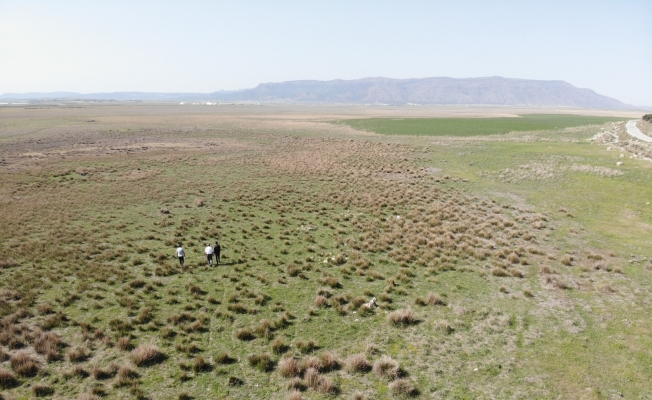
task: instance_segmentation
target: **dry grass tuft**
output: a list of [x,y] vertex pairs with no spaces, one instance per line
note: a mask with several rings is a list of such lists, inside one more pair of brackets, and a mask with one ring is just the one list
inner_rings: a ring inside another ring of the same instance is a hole
[[32,393],[37,397],[46,397],[51,396],[54,394],[54,390],[52,387],[41,384],[35,384],[32,388]]
[[10,357],[10,364],[15,373],[20,376],[27,377],[33,377],[38,373],[40,369],[39,365],[36,360],[32,358],[25,352],[18,352]]
[[283,358],[279,361],[277,369],[282,376],[287,378],[292,377],[299,375],[299,368],[298,363],[296,359],[292,357]]
[[441,297],[433,293],[430,293],[428,296],[427,301],[428,305],[434,306],[435,305],[439,305],[443,306],[446,304],[445,303]]
[[404,326],[413,324],[417,321],[413,311],[409,309],[400,309],[389,313],[387,317],[389,323],[394,326]]
[[371,370],[371,366],[369,362],[365,353],[361,353],[350,356],[346,359],[345,364],[347,371],[353,373],[365,373]]
[[5,389],[10,389],[18,385],[18,381],[14,374],[10,371],[6,369],[2,368],[0,368],[0,388]]
[[273,370],[274,366],[274,362],[271,356],[267,352],[262,354],[255,354],[248,356],[248,361],[251,366],[263,372],[269,372]]
[[150,344],[142,344],[137,347],[131,352],[131,357],[134,363],[138,366],[147,366],[159,363],[165,360],[165,355],[159,351],[158,347]]
[[79,362],[84,361],[88,358],[89,354],[87,349],[84,347],[76,347],[68,350],[66,354],[67,354],[68,360],[71,362]]
[[400,373],[400,367],[397,361],[392,358],[388,356],[383,356],[374,362],[372,370],[380,378],[392,380],[398,378]]
[[320,357],[321,367],[322,371],[326,372],[338,369],[339,367],[339,362],[335,356],[331,353],[329,352],[325,352],[320,355]]
[[295,390],[290,391],[287,397],[287,400],[303,400],[303,396],[301,392],[300,391],[295,389]]
[[414,385],[407,379],[398,379],[389,384],[389,389],[395,394],[399,396],[404,396],[409,397],[418,395],[418,392]]
[[227,352],[219,352],[214,358],[215,363],[220,364],[232,364],[236,362],[237,360],[229,355]]
[[116,342],[116,347],[121,350],[123,351],[127,351],[132,349],[133,347],[131,343],[131,341],[129,337],[120,337]]
[[309,368],[305,371],[304,376],[304,381],[307,387],[314,389],[316,389],[319,381],[320,376],[319,371],[315,368]]

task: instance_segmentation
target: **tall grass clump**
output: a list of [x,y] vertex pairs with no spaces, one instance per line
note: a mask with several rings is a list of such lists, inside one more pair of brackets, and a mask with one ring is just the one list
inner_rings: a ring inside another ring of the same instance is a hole
[[147,366],[159,363],[165,360],[165,355],[159,350],[157,346],[149,344],[141,344],[132,351],[131,354],[132,361],[138,366]]

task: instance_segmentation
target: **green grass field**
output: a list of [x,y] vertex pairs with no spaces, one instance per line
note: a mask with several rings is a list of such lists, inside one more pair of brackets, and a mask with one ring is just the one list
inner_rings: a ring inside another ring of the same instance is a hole
[[[652,365],[652,250],[652,162],[619,156],[620,151],[587,140],[607,125],[541,131],[495,141],[492,137],[424,137],[356,135],[336,124],[294,122],[312,110],[300,109],[280,120],[265,120],[256,111],[190,111],[186,108],[133,106],[62,110],[12,110],[0,123],[2,180],[0,184],[0,337],[0,393],[3,399],[53,398],[58,399],[324,399],[479,398],[572,399],[650,398]],[[220,239],[223,265],[207,267],[203,247]],[[179,243],[186,248],[186,266],[181,268],[173,252]],[[363,306],[375,296],[378,307]]]
[[555,130],[588,125],[599,125],[608,122],[623,121],[623,118],[553,114],[526,114],[515,118],[407,118],[403,119],[381,118],[355,119],[342,120],[338,122],[352,127],[356,129],[388,135],[437,136],[473,136],[506,134],[512,132]]

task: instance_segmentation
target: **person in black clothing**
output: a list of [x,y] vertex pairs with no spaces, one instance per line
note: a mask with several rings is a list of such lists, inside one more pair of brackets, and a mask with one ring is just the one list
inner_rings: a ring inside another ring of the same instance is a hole
[[220,254],[221,248],[220,244],[216,241],[214,248],[214,254],[216,261],[216,265],[219,265],[220,263]]

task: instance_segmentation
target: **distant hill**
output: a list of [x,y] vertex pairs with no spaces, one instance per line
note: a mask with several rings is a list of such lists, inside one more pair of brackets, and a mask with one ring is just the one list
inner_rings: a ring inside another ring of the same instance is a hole
[[322,104],[381,104],[404,105],[408,104],[459,105],[550,106],[614,109],[634,108],[615,99],[598,94],[590,89],[581,89],[563,81],[547,81],[504,78],[500,77],[466,78],[462,79],[439,77],[412,79],[395,79],[378,77],[353,80],[341,80],[321,81],[311,80],[274,83],[263,83],[254,88],[235,91],[224,91],[209,93],[156,93],[128,92],[83,94],[64,92],[47,93],[3,94],[0,99],[68,99],[91,100],[198,101]]

